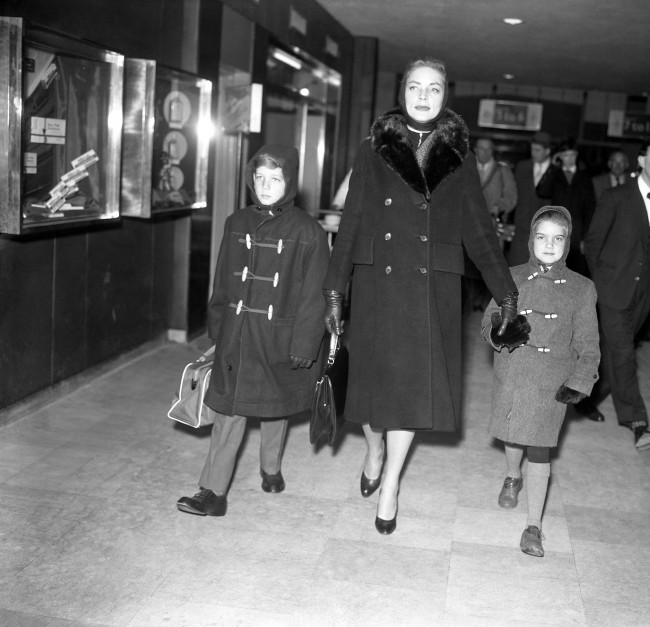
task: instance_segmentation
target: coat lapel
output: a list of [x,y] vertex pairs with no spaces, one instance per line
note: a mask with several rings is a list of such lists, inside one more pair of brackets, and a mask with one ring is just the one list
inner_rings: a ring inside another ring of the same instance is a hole
[[371,146],[392,170],[410,187],[428,198],[431,194],[446,177],[460,167],[469,151],[468,130],[462,118],[447,108],[434,129],[424,143],[417,157],[409,142],[405,119],[399,108],[395,109],[376,119],[371,130]]

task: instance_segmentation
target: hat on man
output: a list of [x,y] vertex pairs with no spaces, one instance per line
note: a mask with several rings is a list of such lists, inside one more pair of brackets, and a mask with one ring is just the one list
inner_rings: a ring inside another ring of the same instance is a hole
[[551,138],[548,132],[538,131],[532,136],[531,143],[542,145],[543,147],[548,148],[551,146]]

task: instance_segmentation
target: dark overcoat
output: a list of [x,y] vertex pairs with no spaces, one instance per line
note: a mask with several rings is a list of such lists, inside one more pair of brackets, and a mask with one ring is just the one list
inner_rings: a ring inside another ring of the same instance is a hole
[[[324,305],[321,288],[329,257],[326,233],[318,222],[293,204],[297,172],[297,154],[293,148],[287,157],[289,172],[284,173],[290,190],[279,207],[249,206],[238,210],[226,220],[224,234],[218,258],[208,316],[209,334],[215,344],[215,358],[205,402],[209,407],[223,414],[263,417],[283,417],[309,409],[319,367],[291,369],[290,355],[316,360],[325,330],[323,321]],[[246,175],[247,182],[252,188],[252,171],[249,165]]]
[[324,288],[344,292],[352,271],[350,358],[346,418],[378,428],[453,431],[460,427],[461,405],[461,300],[460,283],[464,268],[463,245],[497,301],[515,289],[497,239],[481,190],[475,158],[469,151],[467,127],[458,115],[446,109],[416,155],[409,140],[404,116],[397,110],[389,112],[374,122],[370,138],[362,143],[354,165],[350,185]]
[[[598,377],[597,371],[600,358],[595,286],[591,280],[567,268],[565,260],[570,248],[567,240],[564,258],[556,263],[548,271],[543,272],[530,249],[530,258],[528,263],[510,268],[519,292],[518,305],[520,312],[526,316],[531,326],[530,338],[526,345],[510,353],[505,348],[495,354],[493,380],[492,408],[489,432],[502,441],[522,445],[556,447],[567,406],[555,400],[555,394],[562,385],[588,395]],[[482,335],[490,344],[491,314],[499,309],[492,300],[485,311],[482,326]]]

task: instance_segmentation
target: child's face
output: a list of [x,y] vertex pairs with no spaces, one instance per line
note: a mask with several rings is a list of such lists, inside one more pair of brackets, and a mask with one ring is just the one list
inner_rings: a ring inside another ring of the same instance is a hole
[[270,169],[264,166],[260,166],[256,168],[254,175],[254,189],[258,198],[263,205],[272,205],[281,199],[285,193],[286,184],[281,168]]
[[563,255],[566,241],[566,229],[564,226],[548,220],[543,220],[536,226],[533,241],[533,248],[535,256],[538,261],[547,265],[551,265],[561,259]]

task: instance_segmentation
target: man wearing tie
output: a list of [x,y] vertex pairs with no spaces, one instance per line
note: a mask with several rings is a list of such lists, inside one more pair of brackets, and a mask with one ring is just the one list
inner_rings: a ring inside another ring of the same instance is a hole
[[592,179],[596,201],[598,201],[605,189],[625,184],[629,178],[627,171],[629,164],[627,156],[624,152],[617,150],[611,153],[608,160],[608,167],[609,171],[605,173],[596,176]]
[[510,266],[518,265],[527,262],[530,256],[528,245],[531,220],[536,211],[543,206],[551,203],[553,184],[553,176],[558,168],[551,164],[551,139],[549,134],[545,132],[538,132],[532,137],[530,151],[531,159],[519,162],[515,169],[515,178],[517,186],[518,199],[514,214],[515,233],[507,255]]
[[636,449],[650,448],[650,437],[646,407],[640,391],[635,358],[634,338],[650,312],[650,138],[642,144],[638,159],[641,174],[628,184],[604,191],[598,204],[589,230],[584,241],[584,250],[592,277],[597,289],[599,314],[607,377],[610,382],[618,423],[633,430]]

